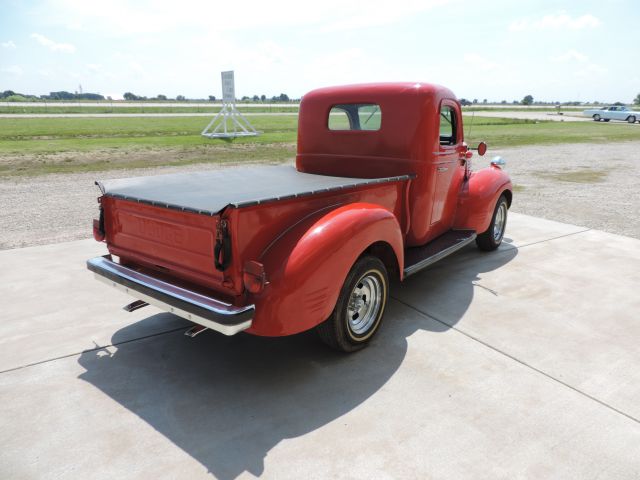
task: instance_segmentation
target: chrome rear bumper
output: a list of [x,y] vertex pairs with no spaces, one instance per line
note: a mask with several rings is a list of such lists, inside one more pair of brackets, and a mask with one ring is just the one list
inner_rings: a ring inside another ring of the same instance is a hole
[[199,293],[176,286],[148,275],[123,266],[112,261],[110,255],[102,257],[96,257],[87,261],[87,268],[94,273],[97,279],[136,298],[193,322],[228,335],[235,334],[250,327],[255,311],[255,305],[237,307]]

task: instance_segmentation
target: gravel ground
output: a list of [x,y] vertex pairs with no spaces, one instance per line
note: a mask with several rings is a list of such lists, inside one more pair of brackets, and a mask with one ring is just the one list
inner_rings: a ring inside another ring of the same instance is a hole
[[[507,170],[512,177],[515,187],[512,211],[639,238],[640,238],[640,196],[637,191],[640,174],[640,141],[614,144],[573,144],[549,146],[531,146],[489,151],[486,157],[473,159],[475,170],[484,167],[493,155],[501,155],[507,162]],[[6,249],[86,238],[91,237],[92,221],[97,212],[96,196],[100,193],[93,182],[97,178],[116,178],[194,170],[215,169],[221,166],[213,164],[76,174],[59,174],[24,178],[0,177],[0,249]]]

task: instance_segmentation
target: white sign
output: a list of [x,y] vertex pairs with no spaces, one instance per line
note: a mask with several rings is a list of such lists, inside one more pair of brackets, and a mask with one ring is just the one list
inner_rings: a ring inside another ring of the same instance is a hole
[[223,100],[225,102],[229,102],[234,103],[235,101],[234,73],[235,71],[226,71],[221,73],[222,84]]

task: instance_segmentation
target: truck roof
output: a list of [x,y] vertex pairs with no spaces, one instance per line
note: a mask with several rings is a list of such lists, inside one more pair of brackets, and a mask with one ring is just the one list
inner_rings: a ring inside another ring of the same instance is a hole
[[[399,158],[408,158],[416,147],[416,138],[425,143],[419,148],[430,148],[438,140],[436,128],[426,129],[425,119],[437,119],[441,101],[446,98],[456,100],[454,93],[445,87],[433,84],[418,82],[396,82],[349,85],[316,89],[303,96],[300,107],[298,138],[298,156],[311,155],[353,156]],[[329,113],[333,106],[345,104],[373,104],[380,107],[381,121],[379,130],[370,131],[358,130],[335,131],[328,128]]]
[[361,186],[410,179],[408,175],[373,179],[337,177],[304,173],[298,171],[292,166],[267,166],[232,168],[227,169],[108,180],[96,182],[104,195],[125,200],[211,216],[218,214],[228,206],[239,208],[275,201],[307,196]]
[[421,98],[431,97],[435,95],[451,98],[456,98],[452,91],[445,87],[440,85],[422,82],[387,82],[385,83],[375,83],[357,84],[338,86],[334,86],[316,89],[304,95],[302,101],[308,101],[319,97],[325,101],[337,103],[352,102],[358,102],[365,98],[384,101],[390,99],[397,100],[404,97],[409,98],[415,101],[416,97]]

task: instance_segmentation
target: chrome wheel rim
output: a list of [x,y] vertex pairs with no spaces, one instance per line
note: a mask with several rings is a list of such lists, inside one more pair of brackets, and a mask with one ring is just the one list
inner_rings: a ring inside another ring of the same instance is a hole
[[499,207],[496,213],[494,225],[493,236],[495,243],[500,242],[504,234],[505,227],[506,223],[507,213],[507,208],[506,203],[502,202]]
[[375,323],[378,317],[382,303],[383,290],[381,282],[378,276],[372,273],[367,273],[357,282],[350,295],[347,310],[347,318],[350,330],[356,335],[363,335],[367,333]]

